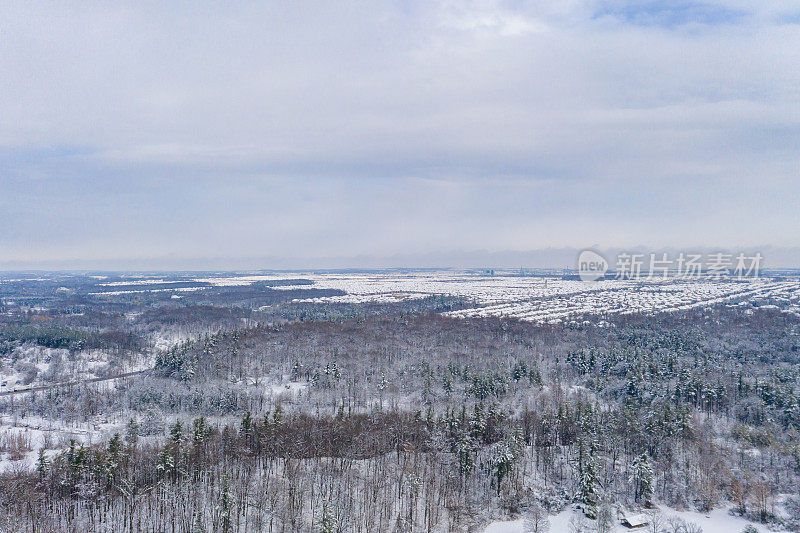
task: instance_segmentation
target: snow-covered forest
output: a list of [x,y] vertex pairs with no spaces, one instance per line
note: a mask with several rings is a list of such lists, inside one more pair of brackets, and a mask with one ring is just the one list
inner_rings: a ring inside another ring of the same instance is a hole
[[763,527],[796,531],[800,525],[800,320],[793,311],[797,297],[748,296],[671,312],[599,313],[544,323],[499,316],[455,318],[452,312],[477,305],[464,294],[428,294],[413,299],[309,302],[307,291],[347,291],[319,288],[299,277],[264,285],[264,279],[235,282],[170,280],[130,285],[146,292],[126,292],[122,281],[77,278],[3,283],[1,374],[30,386],[0,396],[0,531],[354,531],[480,531],[493,521],[520,520],[526,531],[546,532],[551,517],[576,509],[569,530],[607,533],[631,516],[640,516],[651,533],[688,533],[698,526],[658,517],[658,510],[726,512]]

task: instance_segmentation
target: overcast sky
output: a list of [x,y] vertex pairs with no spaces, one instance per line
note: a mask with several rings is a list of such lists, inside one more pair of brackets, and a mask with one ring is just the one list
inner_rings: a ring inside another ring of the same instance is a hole
[[155,268],[160,258],[385,256],[480,250],[493,252],[557,247],[800,246],[800,4],[795,1],[749,1],[675,2],[559,0],[551,2],[270,2],[0,3],[0,263],[26,265],[59,261],[152,261]]

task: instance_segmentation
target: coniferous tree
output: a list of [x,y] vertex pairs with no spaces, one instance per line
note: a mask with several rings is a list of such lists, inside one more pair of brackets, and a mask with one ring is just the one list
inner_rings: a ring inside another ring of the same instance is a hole
[[582,504],[585,514],[591,518],[595,518],[597,511],[597,504],[599,497],[599,482],[596,471],[596,466],[593,454],[586,451],[582,442],[580,443],[580,452],[578,500]]
[[652,504],[653,492],[653,481],[654,473],[647,454],[642,452],[635,460],[634,465],[635,500],[644,506],[649,508]]
[[224,533],[231,531],[232,522],[232,518],[231,514],[232,510],[232,498],[230,492],[230,488],[227,476],[223,476],[222,485],[217,510],[219,518],[219,529]]
[[320,519],[319,528],[319,533],[335,533],[337,530],[337,526],[335,516],[330,502],[328,501],[323,502],[323,507]]
[[44,479],[48,473],[50,461],[48,459],[44,448],[40,448],[38,454],[36,466],[36,470],[39,476],[40,480]]
[[126,426],[125,440],[132,446],[134,446],[137,444],[140,430],[139,424],[136,418],[131,418],[128,422]]

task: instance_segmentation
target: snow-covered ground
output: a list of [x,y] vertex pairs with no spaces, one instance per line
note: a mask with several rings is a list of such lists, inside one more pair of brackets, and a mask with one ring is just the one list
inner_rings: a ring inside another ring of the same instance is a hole
[[45,448],[47,454],[51,456],[66,448],[71,440],[79,443],[88,444],[107,441],[114,433],[122,431],[122,421],[100,421],[85,423],[70,423],[34,416],[19,418],[5,415],[0,417],[0,439],[8,443],[11,438],[19,439],[25,446],[20,457],[14,457],[9,453],[0,453],[0,471],[32,469],[35,465],[39,448]]
[[271,391],[273,395],[288,395],[294,397],[298,394],[308,389],[308,383],[302,382],[294,382],[290,381],[285,383],[268,385],[268,387]]
[[[126,360],[115,358],[111,367],[112,357],[104,350],[96,349],[74,352],[61,348],[49,348],[27,343],[16,348],[8,355],[0,358],[0,393],[60,383],[91,379],[111,374],[117,374],[147,369],[153,367],[154,353],[131,354]],[[166,343],[167,348],[172,344]]]
[[276,274],[220,277],[198,278],[194,279],[195,282],[208,283],[211,285],[220,287],[231,286],[245,286],[264,281],[277,281],[287,279],[295,279],[299,277],[305,278],[308,276],[291,273],[274,273]]
[[196,287],[184,287],[170,288],[148,289],[139,289],[98,292],[92,292],[87,294],[91,296],[117,296],[126,294],[147,293],[174,292],[172,293],[183,292],[193,292],[207,288],[203,286]]
[[534,322],[553,322],[576,319],[588,315],[604,315],[663,312],[671,312],[723,303],[764,298],[781,298],[791,302],[800,298],[800,282],[794,281],[773,282],[767,279],[758,279],[745,282],[696,279],[608,280],[592,283],[553,277],[479,276],[449,272],[430,273],[326,274],[304,276],[313,282],[312,288],[342,290],[347,295],[307,299],[298,301],[317,303],[335,303],[394,302],[437,295],[459,297],[473,304],[468,308],[444,314],[455,318],[499,316]]
[[[589,283],[556,276],[494,276],[446,270],[415,272],[326,273],[289,272],[164,280],[144,277],[101,284],[117,291],[92,293],[98,296],[117,295],[144,292],[171,292],[175,296],[212,287],[227,287],[244,286],[260,282],[302,278],[311,281],[311,285],[289,285],[272,287],[278,291],[305,289],[329,289],[343,291],[344,295],[294,300],[306,303],[394,303],[431,296],[448,296],[461,298],[472,305],[468,308],[446,313],[454,318],[499,316],[534,322],[550,322],[573,321],[589,315],[608,315],[642,313],[671,312],[718,304],[768,298],[780,302],[782,311],[800,315],[800,284],[797,280],[779,281],[763,278],[746,281],[716,280],[705,278],[658,278],[639,280],[622,280],[612,279]],[[143,289],[138,286],[156,283],[169,285],[184,282],[201,283],[205,286]]]
[[[506,316],[532,322],[552,322],[575,319],[588,315],[624,315],[638,313],[672,312],[734,301],[745,301],[785,294],[800,294],[800,283],[755,281],[747,283],[719,282],[707,281],[681,282],[667,281],[642,283],[624,282],[601,282],[589,286],[582,292],[560,294],[547,298],[477,307],[451,312],[446,315],[459,318],[468,317]],[[608,283],[628,283],[621,287]]]
[[[686,522],[693,523],[702,528],[703,533],[741,533],[747,525],[752,525],[761,533],[768,533],[768,529],[762,524],[757,524],[740,517],[731,515],[728,507],[719,507],[708,513],[701,513],[693,511],[679,511],[661,506],[660,511],[660,518],[664,523],[665,528],[670,518],[678,518]],[[573,516],[580,512],[569,507],[559,513],[550,517],[550,533],[571,533],[570,522]],[[490,524],[485,528],[484,533],[526,533],[524,518],[510,521],[497,521]],[[643,533],[648,531],[647,527],[632,529],[627,528],[618,521],[611,533],[618,533],[639,531]],[[589,531],[595,531],[594,521],[587,520]]]

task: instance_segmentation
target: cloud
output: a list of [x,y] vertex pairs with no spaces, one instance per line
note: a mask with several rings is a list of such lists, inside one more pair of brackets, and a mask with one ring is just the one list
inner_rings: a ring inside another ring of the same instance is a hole
[[597,18],[608,16],[618,18],[627,23],[668,27],[672,27],[688,25],[707,25],[730,24],[736,23],[746,16],[746,12],[720,4],[688,1],[677,1],[669,3],[654,1],[620,2],[609,2],[601,7],[595,14]]
[[494,250],[598,243],[603,246],[790,245],[800,241],[796,185],[798,180],[800,27],[792,1],[760,5],[742,1],[653,3],[590,0],[559,2],[403,2],[374,5],[299,2],[288,4],[142,4],[20,3],[3,6],[0,27],[0,251],[8,259],[148,257],[161,254],[232,257],[415,253],[457,248]]

